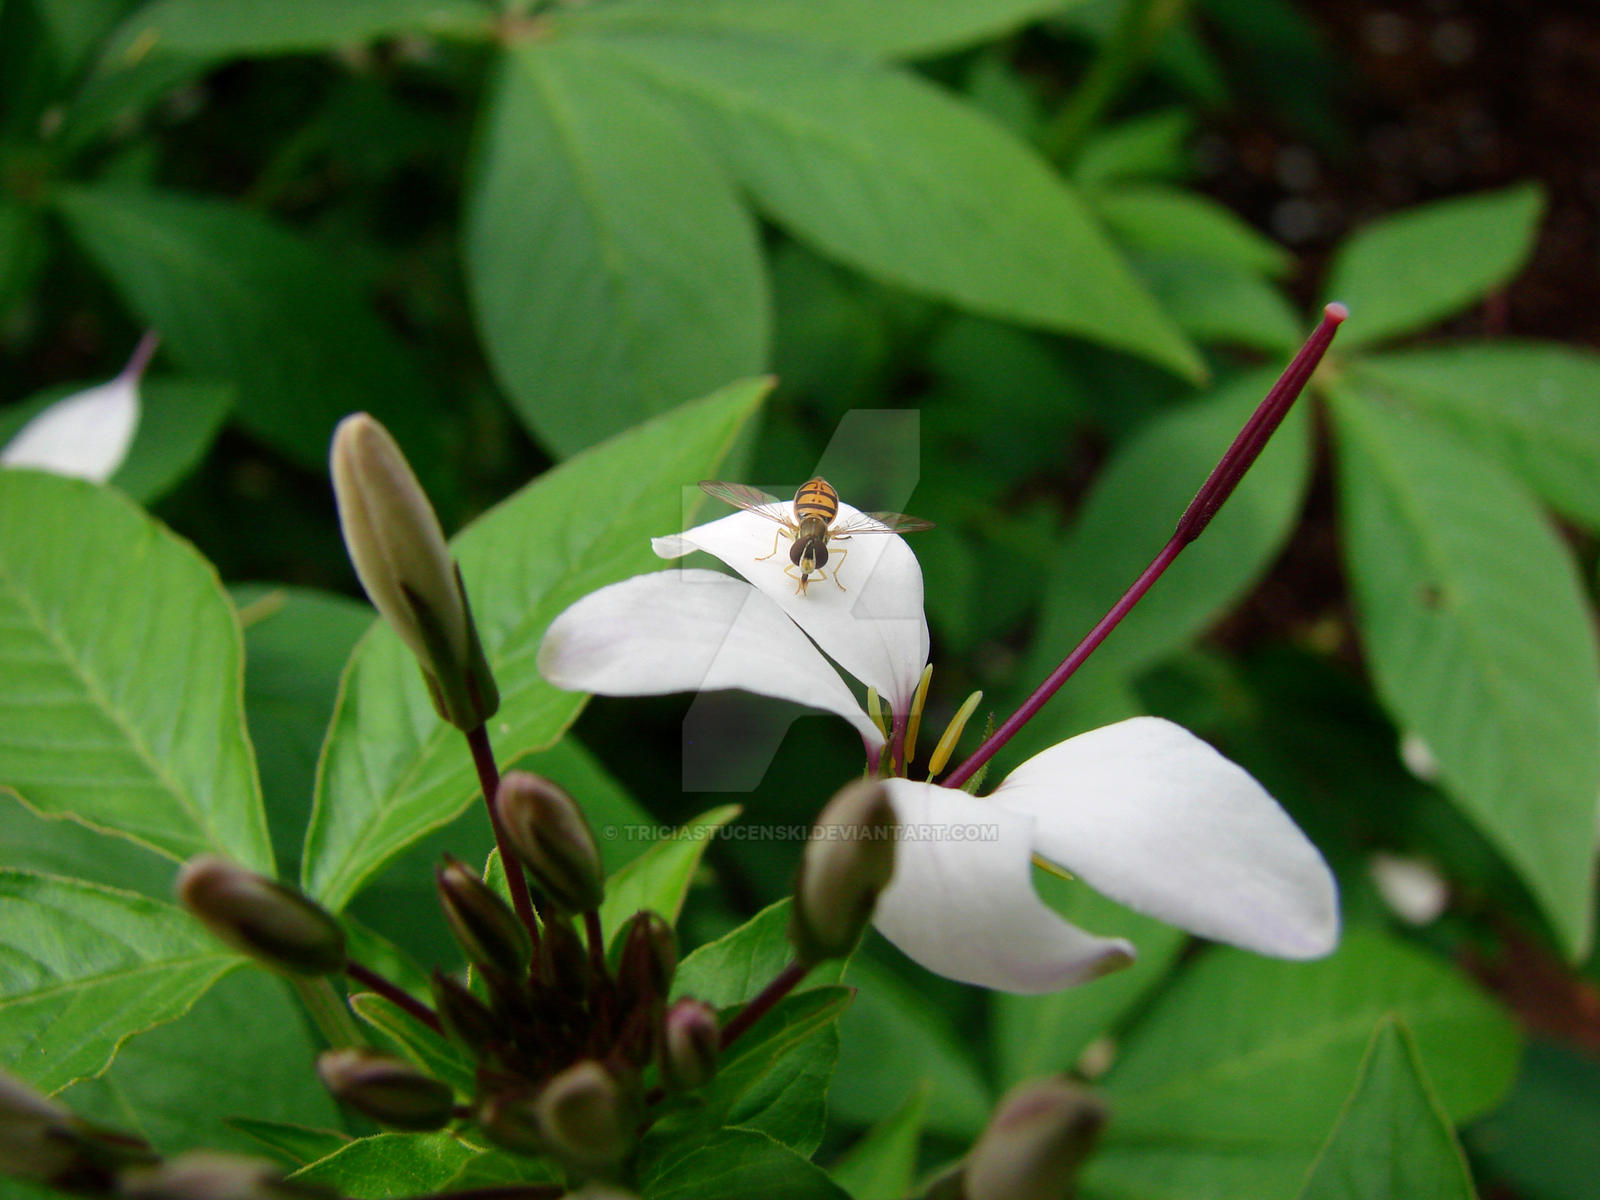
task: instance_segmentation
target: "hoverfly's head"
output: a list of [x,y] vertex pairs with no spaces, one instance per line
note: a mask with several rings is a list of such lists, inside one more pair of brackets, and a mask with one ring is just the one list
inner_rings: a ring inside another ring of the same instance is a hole
[[812,573],[825,566],[828,559],[828,551],[824,539],[818,538],[804,537],[795,540],[789,551],[792,563],[805,575]]

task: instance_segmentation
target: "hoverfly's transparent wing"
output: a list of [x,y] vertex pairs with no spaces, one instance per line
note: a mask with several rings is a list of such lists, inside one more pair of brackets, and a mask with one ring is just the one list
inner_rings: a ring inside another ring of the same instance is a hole
[[829,529],[830,536],[876,533],[890,533],[903,534],[931,529],[935,527],[933,522],[900,513],[879,511],[860,513],[835,524]]
[[757,514],[790,529],[793,525],[787,505],[776,497],[751,486],[731,482],[707,480],[699,483],[702,491],[733,506]]

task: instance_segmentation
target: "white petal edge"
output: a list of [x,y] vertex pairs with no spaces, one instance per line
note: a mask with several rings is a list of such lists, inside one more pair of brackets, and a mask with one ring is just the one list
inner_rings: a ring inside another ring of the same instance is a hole
[[1339,934],[1337,887],[1326,862],[1274,799],[1243,769],[1177,724],[1142,716],[1071,738],[1027,760],[988,799],[1036,821],[1036,849],[1098,890],[1139,911],[1204,936],[1272,956],[1295,959],[1319,958],[1335,949]]
[[543,677],[559,688],[617,696],[737,689],[793,701],[845,717],[875,750],[884,740],[841,676],[779,608],[751,586],[731,577],[707,570],[671,570],[631,578],[598,590],[565,609],[550,625],[539,651],[538,670]]
[[1050,992],[1085,982],[1132,962],[1135,950],[1126,940],[1096,937],[1071,924],[1043,903],[1032,885],[1033,820],[959,791],[900,778],[884,781],[901,826],[893,878],[877,903],[873,923],[897,948],[929,970],[955,980],[1022,995]]
[[[811,579],[806,596],[795,595],[796,580],[784,574],[792,542],[782,536],[782,525],[742,510],[674,536],[652,540],[657,554],[665,558],[679,558],[697,549],[710,553],[734,569],[790,616],[825,652],[856,678],[877,688],[895,713],[906,713],[929,651],[929,634],[923,609],[924,587],[919,563],[901,536],[888,534],[862,534],[829,541],[830,561],[825,579]],[[837,522],[842,523],[861,513],[841,502]],[[840,551],[847,552],[838,584],[831,575]]]
[[32,418],[0,452],[0,466],[29,467],[103,483],[113,475],[126,458],[139,418],[138,377],[124,373],[110,382],[75,393],[49,406]]

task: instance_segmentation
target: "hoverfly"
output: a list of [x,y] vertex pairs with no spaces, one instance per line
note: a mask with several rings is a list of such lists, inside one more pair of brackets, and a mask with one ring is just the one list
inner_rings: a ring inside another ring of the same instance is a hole
[[934,528],[932,522],[894,512],[861,513],[836,524],[839,506],[837,491],[825,480],[815,476],[795,491],[792,519],[778,498],[748,485],[719,481],[701,481],[701,490],[734,506],[771,520],[781,527],[774,535],[773,550],[755,561],[764,561],[777,553],[779,537],[787,537],[793,542],[789,554],[792,564],[784,569],[784,575],[797,581],[796,595],[806,596],[809,577],[831,578],[841,591],[847,590],[837,577],[848,550],[836,547],[832,552],[837,560],[827,574],[823,569],[830,559],[829,541],[847,540],[857,534],[901,534]]

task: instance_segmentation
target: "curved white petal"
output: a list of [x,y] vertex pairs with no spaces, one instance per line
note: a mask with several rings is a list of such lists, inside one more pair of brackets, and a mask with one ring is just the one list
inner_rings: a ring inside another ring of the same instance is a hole
[[1135,951],[1125,940],[1094,937],[1063,919],[1040,900],[1032,884],[1033,820],[960,791],[902,779],[884,781],[901,825],[892,882],[879,899],[873,920],[878,929],[907,955],[930,970],[956,980],[1016,993],[1048,992],[1087,981],[1131,962]]
[[[823,579],[813,577],[804,596],[796,595],[796,580],[784,574],[792,542],[782,535],[782,525],[743,510],[671,537],[653,539],[656,553],[665,558],[681,557],[698,548],[722,560],[781,607],[827,654],[858,679],[877,688],[895,713],[906,713],[928,655],[929,635],[923,608],[923,578],[914,554],[898,534],[862,534],[829,540],[830,559]],[[841,502],[836,524],[860,515],[859,510]],[[844,552],[838,584],[832,575]],[[775,535],[778,551],[769,558],[757,561],[772,552]]]
[[558,688],[617,696],[648,695],[733,688],[786,699],[837,714],[850,721],[872,747],[882,746],[883,738],[836,670],[776,606],[744,582],[712,571],[680,569],[639,576],[605,587],[574,603],[551,623],[537,657],[539,672]]
[[43,410],[30,420],[0,452],[0,465],[37,468],[103,483],[112,476],[126,457],[139,419],[138,378],[125,372],[110,382],[70,395]]
[[988,799],[1037,821],[1035,848],[1100,891],[1140,911],[1213,939],[1284,958],[1312,958],[1330,953],[1338,939],[1339,919],[1336,884],[1322,857],[1268,793],[1249,774],[1179,725],[1143,716],[1115,724],[1067,740],[1033,757],[1012,773]]

